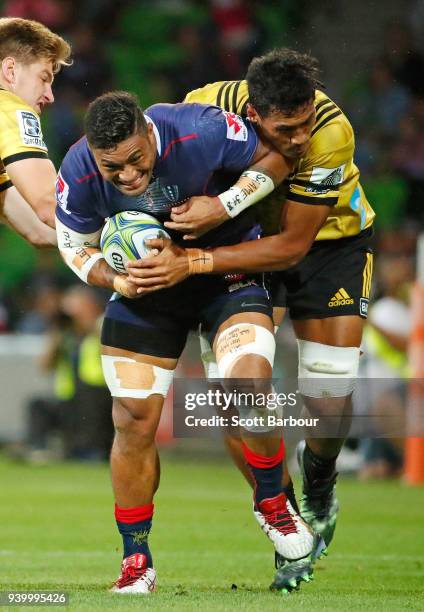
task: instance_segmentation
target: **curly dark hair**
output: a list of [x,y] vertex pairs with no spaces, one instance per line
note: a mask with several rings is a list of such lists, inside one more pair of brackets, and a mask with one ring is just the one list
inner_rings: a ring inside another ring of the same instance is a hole
[[265,117],[275,111],[283,112],[284,114],[291,115],[298,109],[314,99],[316,89],[323,86],[318,78],[319,74],[318,61],[310,55],[302,54],[287,48],[280,48],[272,51],[262,56],[253,59],[248,68],[247,77],[249,93],[249,101],[260,116]]
[[142,109],[139,104],[136,96],[130,93],[121,91],[113,91],[100,96],[90,103],[85,116],[85,130],[88,142],[93,148],[100,149],[110,149],[115,147],[120,143],[136,133],[147,134],[147,124]]

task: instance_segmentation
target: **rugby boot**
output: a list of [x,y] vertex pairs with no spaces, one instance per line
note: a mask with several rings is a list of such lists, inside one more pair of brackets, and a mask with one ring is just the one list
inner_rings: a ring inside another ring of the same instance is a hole
[[[322,536],[318,533],[314,533],[314,538],[313,545],[311,553],[311,558],[313,564],[318,560],[327,555],[326,545],[324,540]],[[284,557],[277,552],[275,552],[275,568],[278,569],[287,561]]]
[[295,560],[303,558],[311,553],[313,546],[314,537],[311,529],[294,510],[283,492],[274,497],[262,500],[254,510],[254,514],[261,528],[273,544],[276,552],[287,560]]
[[315,532],[323,537],[325,544],[325,550],[321,552],[326,555],[326,551],[332,540],[336,526],[337,516],[339,505],[336,495],[336,486],[337,472],[324,479],[317,479],[310,481],[306,474],[303,461],[303,456],[304,448],[298,446],[297,457],[302,476],[302,496],[300,502],[300,514],[304,521],[310,525]]
[[311,554],[299,560],[288,560],[283,557],[279,553],[275,552],[275,567],[277,571],[275,575],[274,580],[270,587],[271,590],[280,591],[284,593],[289,593],[294,590],[298,590],[302,581],[308,582],[313,579],[313,565],[317,559],[326,554],[326,549],[324,540],[320,535],[315,533]]
[[136,553],[122,560],[121,574],[111,588],[111,592],[123,594],[140,594],[147,595],[153,592],[156,587],[156,571],[151,567],[147,567],[147,558],[145,554]]

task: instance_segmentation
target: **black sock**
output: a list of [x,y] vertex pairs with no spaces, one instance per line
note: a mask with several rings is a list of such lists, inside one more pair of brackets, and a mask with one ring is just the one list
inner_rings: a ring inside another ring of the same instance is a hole
[[324,458],[317,456],[309,447],[306,443],[303,455],[303,461],[307,479],[312,482],[316,480],[328,479],[334,475],[336,471],[336,464],[337,456],[330,458]]

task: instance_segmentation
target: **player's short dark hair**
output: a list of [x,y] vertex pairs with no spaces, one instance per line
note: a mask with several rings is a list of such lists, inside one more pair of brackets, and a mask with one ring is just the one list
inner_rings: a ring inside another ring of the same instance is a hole
[[318,79],[319,74],[318,61],[310,55],[302,54],[287,48],[280,48],[272,51],[262,56],[253,59],[248,68],[247,78],[249,93],[249,101],[260,116],[265,117],[276,111],[289,115],[309,102],[314,99],[316,89],[323,85]]
[[85,131],[89,145],[97,149],[111,149],[115,147],[120,143],[136,133],[143,134],[147,134],[147,124],[141,107],[136,96],[130,93],[121,91],[113,91],[100,96],[90,103],[85,116]]

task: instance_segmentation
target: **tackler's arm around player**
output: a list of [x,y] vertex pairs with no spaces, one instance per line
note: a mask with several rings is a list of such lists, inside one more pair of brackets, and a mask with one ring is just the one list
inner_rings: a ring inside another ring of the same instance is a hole
[[280,233],[253,241],[246,242],[231,246],[224,246],[211,249],[209,253],[213,260],[212,272],[218,274],[229,272],[251,273],[284,270],[298,264],[310,250],[319,231],[325,222],[331,210],[330,206],[325,204],[313,205],[303,204],[287,200],[283,206],[280,224],[281,229]]
[[310,249],[318,232],[328,216],[330,209],[327,205],[317,205],[311,206],[287,201],[283,208],[281,219],[282,231],[276,235],[230,246],[224,246],[211,249],[183,249],[165,238],[146,241],[147,246],[160,252],[159,255],[136,261],[128,262],[127,267],[130,282],[139,287],[138,291],[140,295],[171,286],[186,279],[189,275],[234,272],[257,272],[283,270],[297,264]]
[[253,159],[253,163],[228,190],[215,197],[210,197],[206,195],[191,197],[186,203],[174,208],[171,213],[171,221],[165,222],[167,228],[185,233],[184,239],[191,240],[195,239],[239,214],[244,210],[260,201],[270,193],[285,179],[292,170],[292,163],[275,151],[260,142],[257,150]]
[[[262,199],[272,192],[275,186],[279,184],[289,172],[290,166],[286,159],[260,142],[253,160],[255,163],[241,175],[237,182],[226,191],[213,198],[205,196],[193,197],[186,203],[180,206],[177,214],[182,220],[178,222],[164,222],[167,228],[191,232],[183,237],[190,239],[197,237],[238,214]],[[142,295],[160,289],[170,287],[184,280],[190,275],[202,273],[209,273],[213,271],[212,257],[209,251],[198,249],[184,249],[167,240],[158,239],[146,242],[149,247],[160,251],[159,255],[126,263],[130,281],[139,286],[138,293]]]
[[212,257],[209,252],[201,249],[186,249],[177,245],[167,238],[148,239],[145,244],[158,254],[134,261],[129,261],[126,265],[128,273],[128,279],[137,289],[138,296],[158,290],[170,287],[201,271],[212,271]]

